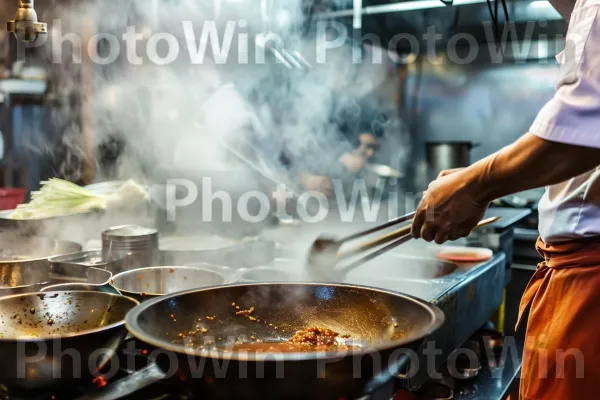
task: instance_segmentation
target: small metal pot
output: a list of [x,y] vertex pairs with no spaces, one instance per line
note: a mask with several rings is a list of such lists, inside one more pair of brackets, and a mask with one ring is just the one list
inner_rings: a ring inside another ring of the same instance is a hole
[[111,284],[122,294],[140,301],[147,300],[156,297],[181,291],[205,287],[222,285],[231,283],[233,279],[217,271],[206,268],[196,267],[168,266],[160,266],[158,267],[143,268],[128,271],[115,275],[112,279]]
[[479,145],[474,143],[465,141],[442,141],[438,142],[426,142],[426,159],[428,167],[430,180],[435,180],[441,171],[457,168],[468,167],[471,163],[471,150]]
[[153,266],[159,263],[158,236],[157,230],[136,225],[124,225],[110,228],[102,233],[102,259],[107,261],[120,260],[127,256],[127,268],[131,269],[146,266]]

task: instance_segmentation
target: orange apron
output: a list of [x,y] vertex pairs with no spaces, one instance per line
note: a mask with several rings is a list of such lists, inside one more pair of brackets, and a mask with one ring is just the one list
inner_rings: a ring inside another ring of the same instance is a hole
[[530,305],[530,312],[528,320],[521,378],[521,400],[575,400],[600,399],[600,238],[591,239],[555,244],[547,244],[538,238],[537,250],[544,258],[528,285],[521,301],[517,328],[524,312]]

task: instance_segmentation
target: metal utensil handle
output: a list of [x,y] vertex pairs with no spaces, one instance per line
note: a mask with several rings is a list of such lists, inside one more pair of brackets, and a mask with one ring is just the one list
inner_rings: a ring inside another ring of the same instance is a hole
[[376,232],[390,227],[397,224],[408,221],[414,218],[416,212],[411,212],[411,213],[398,217],[378,226],[356,233],[341,239],[338,239],[337,242],[341,243],[356,239]]
[[[362,244],[359,245],[352,249],[338,253],[337,257],[338,261],[361,253],[385,244],[402,237],[410,234],[411,226],[409,225],[391,232]],[[492,217],[480,221],[474,229],[483,227],[497,221],[502,217]],[[409,236],[403,243],[411,238],[411,236]],[[380,252],[376,255],[382,254]]]
[[373,252],[369,253],[363,257],[342,268],[344,274],[351,270],[377,257],[386,252],[391,250],[396,247],[407,242],[413,238],[410,234],[407,234],[381,248],[378,249]]

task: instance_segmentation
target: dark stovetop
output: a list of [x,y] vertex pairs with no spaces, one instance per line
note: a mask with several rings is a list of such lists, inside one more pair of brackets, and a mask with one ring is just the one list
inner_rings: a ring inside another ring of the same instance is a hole
[[516,379],[520,378],[521,367],[522,363],[522,355],[524,343],[518,340],[505,340],[504,354],[499,354],[495,360],[489,360],[486,366],[485,362],[478,376],[472,381],[457,384],[454,393],[454,400],[480,399],[483,400],[505,400],[510,394]]

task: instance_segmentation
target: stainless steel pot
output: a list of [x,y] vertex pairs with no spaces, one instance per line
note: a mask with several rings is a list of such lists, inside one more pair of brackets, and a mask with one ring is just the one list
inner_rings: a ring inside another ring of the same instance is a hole
[[120,260],[126,257],[127,264],[123,270],[157,265],[159,263],[158,234],[157,230],[136,225],[124,225],[110,228],[102,233],[102,259],[107,261]]
[[477,144],[465,141],[438,141],[426,143],[426,159],[429,171],[429,176],[430,180],[434,180],[442,171],[450,169],[466,167],[471,164],[471,151]]
[[144,268],[127,271],[113,276],[111,283],[121,294],[134,298],[139,301],[147,300],[151,298],[181,291],[212,286],[222,285],[233,282],[234,278],[220,271],[207,268],[197,267],[167,266],[161,266],[157,267]]

